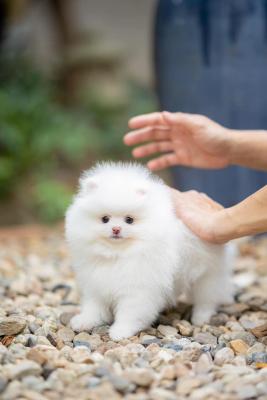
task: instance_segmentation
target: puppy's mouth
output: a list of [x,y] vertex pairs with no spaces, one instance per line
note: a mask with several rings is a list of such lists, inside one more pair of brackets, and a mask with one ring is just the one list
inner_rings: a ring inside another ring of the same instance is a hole
[[112,235],[111,234],[110,239],[120,240],[118,239],[122,239],[124,238],[120,235]]

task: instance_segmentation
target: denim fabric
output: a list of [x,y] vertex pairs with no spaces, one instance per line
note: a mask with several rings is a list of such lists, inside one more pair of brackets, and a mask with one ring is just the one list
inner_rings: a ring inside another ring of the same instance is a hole
[[[159,0],[157,8],[155,26],[155,61],[156,83],[161,109],[203,114],[228,127],[236,129],[267,129],[267,0]],[[178,167],[172,169],[176,186],[182,190],[195,189],[206,193],[226,206],[232,205],[267,184],[267,173],[235,167],[214,171]]]

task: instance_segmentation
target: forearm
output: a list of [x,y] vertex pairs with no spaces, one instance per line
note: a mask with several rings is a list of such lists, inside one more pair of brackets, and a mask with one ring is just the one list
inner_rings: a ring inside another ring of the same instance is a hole
[[249,235],[267,232],[267,185],[238,204],[232,207],[222,210],[219,214],[218,219],[216,222],[215,231],[216,243],[225,242],[229,240]]
[[267,170],[267,131],[243,131],[231,130],[229,135],[230,141],[230,164],[237,165],[263,170]]

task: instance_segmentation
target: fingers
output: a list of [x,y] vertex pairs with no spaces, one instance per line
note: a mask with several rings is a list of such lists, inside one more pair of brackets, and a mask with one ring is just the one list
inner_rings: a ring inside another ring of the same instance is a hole
[[192,114],[185,113],[179,112],[173,113],[165,111],[163,111],[162,114],[163,121],[168,125],[175,125],[186,124],[190,124],[194,122],[196,118],[196,115]]
[[171,153],[164,155],[154,159],[148,162],[147,165],[149,169],[154,171],[156,170],[160,170],[177,164],[176,157],[175,153]]
[[134,117],[130,119],[128,124],[131,129],[136,129],[144,127],[148,125],[157,125],[164,124],[164,120],[161,112],[155,112],[153,113],[145,114]]
[[140,143],[152,140],[163,140],[168,138],[169,136],[170,129],[169,127],[161,126],[155,127],[147,126],[149,127],[142,128],[126,134],[124,137],[124,143],[127,145],[131,146]]
[[151,143],[138,147],[133,150],[133,156],[137,158],[145,157],[155,153],[166,152],[168,152],[172,150],[173,146],[171,142],[169,141],[158,141],[160,142],[155,142]]

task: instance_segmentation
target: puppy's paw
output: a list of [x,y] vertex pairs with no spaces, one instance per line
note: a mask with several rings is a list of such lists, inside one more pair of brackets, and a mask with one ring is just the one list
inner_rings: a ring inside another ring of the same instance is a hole
[[110,328],[109,331],[109,335],[112,340],[117,341],[128,338],[136,334],[136,331],[132,326],[123,324],[114,323]]
[[91,330],[94,326],[94,324],[88,319],[87,315],[81,313],[73,317],[70,321],[70,325],[73,330],[73,331],[78,332],[87,331]]
[[215,309],[204,309],[202,310],[194,310],[192,316],[191,320],[194,326],[195,325],[200,326],[206,323],[209,323],[211,316],[215,313],[214,310]]

